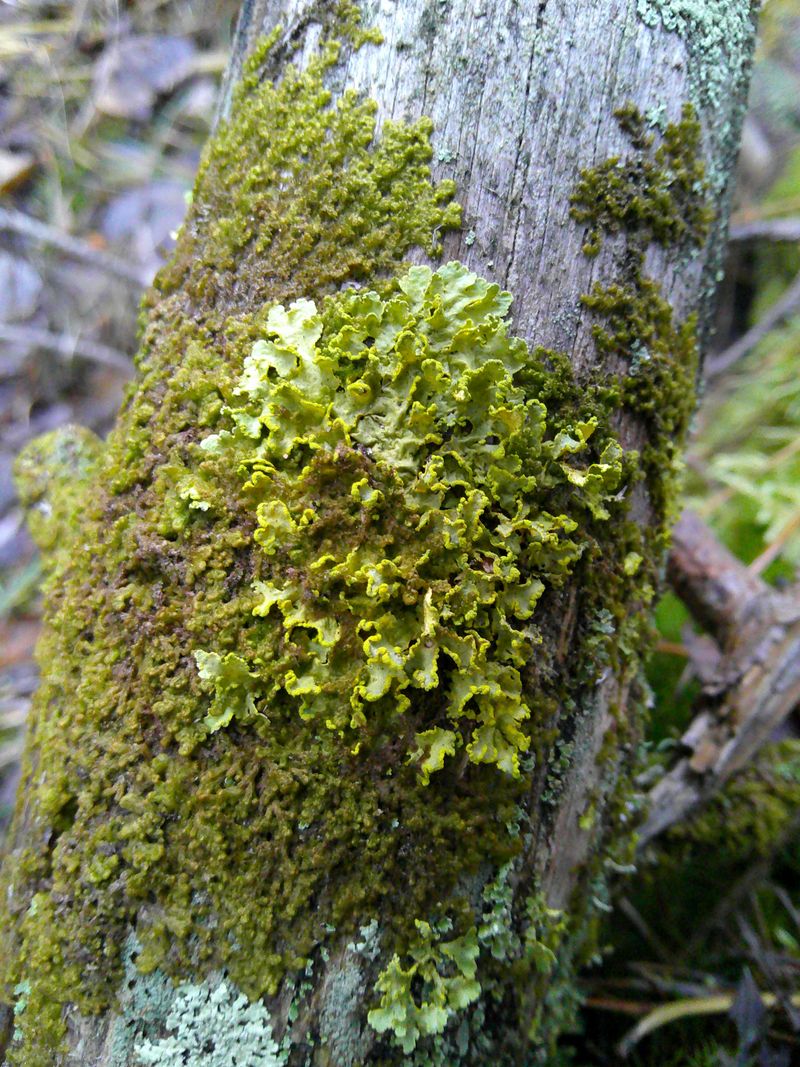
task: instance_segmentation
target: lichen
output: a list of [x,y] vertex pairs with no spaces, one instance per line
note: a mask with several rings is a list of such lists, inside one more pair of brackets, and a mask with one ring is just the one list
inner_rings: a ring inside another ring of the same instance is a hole
[[454,262],[433,273],[427,266],[410,269],[385,301],[375,292],[359,290],[328,298],[321,312],[307,299],[269,310],[266,339],[255,343],[225,413],[234,427],[207,437],[198,446],[211,459],[198,465],[200,482],[213,481],[214,466],[240,470],[253,511],[260,568],[252,587],[252,616],[280,620],[284,635],[258,644],[251,670],[237,655],[195,650],[200,677],[214,686],[215,697],[204,725],[212,732],[235,719],[269,730],[269,710],[292,696],[299,716],[337,733],[358,751],[408,729],[395,723],[425,691],[435,695],[434,713],[418,719],[409,758],[418,763],[424,784],[462,749],[472,763],[488,763],[515,777],[529,741],[523,726],[535,713],[524,697],[521,671],[536,651],[535,607],[546,587],[564,583],[583,550],[570,535],[590,516],[608,520],[607,503],[619,486],[621,448],[610,439],[593,462],[588,443],[598,426],[595,418],[554,432],[544,403],[528,395],[514,377],[532,359],[525,343],[506,332],[510,296]]
[[140,1067],[287,1067],[288,1050],[282,1048],[274,1038],[269,1014],[261,1003],[252,1003],[225,978],[210,977],[200,984],[185,983],[177,988],[165,1024],[168,1035],[155,1040],[146,1039],[133,1046],[133,1063]]
[[690,57],[689,72],[692,101],[695,105],[717,112],[733,89],[741,80],[742,70],[747,68],[753,32],[752,27],[753,13],[756,5],[744,0],[637,0],[637,12],[646,24],[653,27],[662,25],[667,32],[678,33],[686,42]]
[[[368,1022],[378,1033],[390,1032],[392,1043],[417,1065],[463,1061],[482,1062],[485,1049],[492,1047],[481,1029],[486,1004],[506,1002],[512,990],[517,995],[516,1015],[528,1016],[522,1035],[507,1034],[500,1063],[512,1062],[528,1041],[531,1050],[539,1048],[540,1024],[548,981],[557,965],[557,953],[567,926],[563,914],[547,906],[541,891],[531,891],[521,903],[518,917],[512,879],[519,878],[519,871],[509,862],[483,887],[480,906],[476,909],[477,925],[468,926],[460,936],[452,938],[453,922],[446,916],[431,923],[419,920],[402,956],[396,952],[377,978],[376,992],[380,994],[379,1004],[367,1013]],[[502,1049],[494,1046],[496,1057]]]
[[[445,940],[445,936],[451,931],[451,924],[445,919],[434,926],[422,920],[416,920],[417,935],[407,949],[408,962],[406,967],[396,953],[377,979],[377,991],[381,994],[380,1005],[369,1012],[367,1021],[379,1034],[390,1030],[405,1055],[412,1053],[421,1037],[442,1033],[453,1015],[463,1010],[478,998],[481,988],[476,976],[479,947],[474,929],[459,937]],[[417,995],[411,988],[415,986],[420,990]]]

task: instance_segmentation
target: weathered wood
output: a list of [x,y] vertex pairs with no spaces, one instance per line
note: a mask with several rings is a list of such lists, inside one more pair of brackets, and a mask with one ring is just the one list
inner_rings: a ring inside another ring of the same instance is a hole
[[[363,24],[381,30],[383,42],[344,47],[325,77],[336,98],[350,88],[376,101],[378,125],[425,116],[432,120],[433,178],[453,178],[464,214],[461,230],[444,233],[442,260],[455,259],[513,293],[512,330],[530,344],[567,355],[579,387],[590,392],[650,354],[641,347],[600,357],[596,329],[598,319],[582,300],[594,285],[655,278],[662,311],[676,327],[695,313],[706,322],[727,218],[729,184],[744,103],[753,33],[753,11],[748,0],[712,0],[690,8],[663,0],[442,0],[379,0],[363,5]],[[509,883],[509,935],[546,956],[530,989],[484,991],[462,1029],[449,1028],[446,1045],[434,1043],[429,1062],[518,1064],[535,1054],[525,1044],[533,1019],[545,1016],[551,1039],[574,997],[569,968],[584,939],[583,922],[575,922],[555,973],[547,958],[546,913],[534,918],[526,899],[572,916],[603,906],[603,874],[615,861],[606,838],[631,827],[634,815],[616,789],[631,763],[642,697],[635,680],[636,650],[624,646],[624,620],[594,619],[610,660],[605,670],[581,683],[577,652],[592,629],[580,587],[555,591],[539,624],[550,691],[561,689],[570,697],[553,715],[521,807],[525,846]],[[702,128],[697,153],[708,175],[705,194],[715,209],[710,231],[697,225],[689,243],[652,237],[659,223],[608,223],[599,256],[584,254],[589,227],[575,222],[570,198],[585,168],[600,168],[611,157],[651,162],[668,123],[678,124],[691,101]],[[295,986],[286,981],[267,1003],[273,1033],[287,1044],[264,1063],[337,1067],[412,1061],[366,1023],[366,1011],[376,1003],[375,982],[389,961],[379,948],[354,951],[352,930],[332,934],[316,965],[299,1017],[289,1011]],[[279,81],[289,62],[303,69],[312,60],[331,15],[330,6],[306,0],[245,0],[221,107],[222,120],[231,116],[232,87],[256,41],[279,24],[283,30],[265,60],[263,78]],[[143,1020],[110,1014],[82,1017],[70,1009],[67,1064],[136,1065],[136,1047],[126,1038]],[[646,537],[663,524],[668,508],[653,487],[671,485],[667,470],[630,487],[628,516]],[[230,314],[257,311],[277,294],[245,274],[225,282]],[[620,407],[614,431],[627,451],[648,446],[649,417]],[[179,997],[160,977],[144,980],[131,973],[119,993],[129,1012],[136,983],[174,1006]],[[596,569],[632,576],[641,562],[655,571],[662,546],[658,538],[647,558],[595,559]],[[201,317],[200,297],[162,283],[185,323]],[[201,252],[211,209],[196,201],[185,232]],[[15,825],[17,850],[31,824],[23,795]],[[478,897],[494,871],[466,880],[463,892]],[[638,618],[653,590],[645,591],[622,614]],[[622,107],[643,115],[641,128],[614,115]],[[172,1033],[162,1013],[147,1039]],[[159,343],[157,305],[148,361]],[[277,295],[321,296],[285,286]],[[236,1019],[218,1037],[235,1038]],[[204,1063],[199,1047],[190,1067]],[[152,393],[156,420],[161,395]]]
[[733,776],[751,763],[761,746],[771,738],[800,701],[800,595],[796,587],[778,592],[752,573],[717,541],[712,531],[693,512],[686,512],[675,528],[669,570],[672,586],[719,645],[719,661],[710,678],[706,678],[692,720],[681,740],[690,753],[679,760],[650,790],[648,816],[639,831],[639,848],[644,848],[653,838],[686,818]]

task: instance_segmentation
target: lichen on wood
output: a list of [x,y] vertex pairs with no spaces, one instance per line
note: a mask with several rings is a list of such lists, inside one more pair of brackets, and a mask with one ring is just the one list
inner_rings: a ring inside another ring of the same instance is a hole
[[[564,353],[545,351],[513,335],[511,295],[461,264],[407,268],[414,248],[438,257],[440,234],[460,221],[452,183],[430,181],[430,121],[376,125],[374,103],[346,90],[335,100],[325,82],[341,48],[329,33],[303,71],[288,62],[277,81],[262,77],[277,32],[253,52],[230,113],[204,157],[177,251],[149,297],[137,381],[72,520],[73,549],[54,572],[40,657],[45,673],[35,708],[18,820],[27,833],[7,862],[3,886],[3,952],[9,989],[28,981],[10,1062],[33,1067],[55,1063],[69,1012],[123,1012],[134,927],[138,978],[170,985],[173,1014],[139,1044],[152,1055],[189,1026],[182,1008],[191,1001],[206,1018],[213,976],[227,971],[221,999],[235,1006],[296,991],[274,1038],[326,1064],[324,1042],[352,1065],[367,1047],[376,1063],[402,1063],[409,1048],[421,1063],[516,1062],[523,1048],[547,1045],[574,1004],[574,961],[591,952],[592,899],[604,902],[603,873],[626,815],[628,775],[609,774],[619,790],[591,798],[581,826],[612,824],[585,876],[593,891],[566,916],[549,907],[528,859],[535,835],[547,836],[571,760],[576,719],[591,717],[595,690],[610,669],[632,689],[674,493],[676,455],[691,410],[696,351],[693,320],[678,323],[662,291],[642,273],[649,243],[700,243],[705,191],[695,141],[670,157],[673,126],[655,148],[628,111],[625,127],[638,155],[619,183],[612,161],[584,177],[596,195],[592,208],[578,186],[574,205],[596,240],[622,237],[636,269],[597,287],[583,301],[595,324],[598,373],[578,381]],[[603,748],[606,766],[627,766],[642,707],[632,700]],[[651,526],[631,520],[629,499],[644,482],[652,505]],[[635,421],[650,456],[621,446],[615,423]],[[309,975],[328,993],[317,1028],[305,1024],[314,991]],[[559,642],[562,617],[575,620],[570,670]],[[372,982],[350,1030],[354,981]],[[327,963],[345,959],[349,982],[328,980]],[[678,198],[665,163],[692,176]],[[540,813],[533,798],[547,780],[548,803]],[[370,928],[370,953],[349,946]],[[687,212],[688,231],[664,211]]]

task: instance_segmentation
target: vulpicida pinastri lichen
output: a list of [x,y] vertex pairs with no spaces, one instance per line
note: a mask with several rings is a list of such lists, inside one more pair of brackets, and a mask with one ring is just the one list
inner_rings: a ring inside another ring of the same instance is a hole
[[[239,469],[255,518],[256,558],[250,612],[265,623],[251,626],[253,653],[245,660],[226,650],[195,650],[199,674],[215,695],[203,725],[211,732],[236,720],[270,732],[270,711],[291,696],[300,717],[345,739],[355,752],[410,738],[407,758],[418,765],[423,783],[457,753],[516,777],[530,740],[523,725],[532,715],[520,673],[536,653],[535,607],[547,584],[561,585],[583,552],[581,542],[570,537],[590,517],[607,520],[606,502],[619,487],[621,448],[609,439],[594,460],[588,444],[597,427],[596,417],[555,432],[544,404],[521,386],[517,375],[531,360],[526,344],[506,332],[510,295],[453,262],[434,272],[423,266],[411,268],[382,299],[375,291],[352,290],[327,299],[320,310],[308,299],[269,310],[265,338],[254,345],[224,414],[233,425],[200,441],[200,459],[175,488],[191,509],[212,510],[217,469]],[[416,711],[425,693],[435,694],[427,716]]]

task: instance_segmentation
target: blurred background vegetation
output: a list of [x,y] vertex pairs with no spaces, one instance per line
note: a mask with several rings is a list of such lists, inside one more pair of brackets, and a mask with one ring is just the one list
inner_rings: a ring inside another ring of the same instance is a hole
[[[226,61],[239,0],[73,0],[0,2],[0,833],[13,801],[25,714],[37,678],[32,656],[39,618],[38,561],[24,529],[10,474],[15,453],[33,436],[70,420],[106,432],[131,377],[139,296],[169,251],[212,119],[217,86]],[[642,1067],[785,1066],[800,1062],[800,730],[796,712],[748,769],[693,821],[675,830],[640,857],[637,874],[620,886],[615,912],[601,933],[602,959],[581,981],[586,1002],[578,1032],[565,1040],[556,1060],[581,1066],[629,1063]],[[800,545],[800,0],[765,0],[741,160],[728,255],[706,388],[686,464],[687,498],[739,560],[777,588],[798,581]],[[713,645],[674,593],[666,591],[658,607],[659,640],[648,669],[654,704],[643,758],[642,787],[668,763],[686,729]]]

